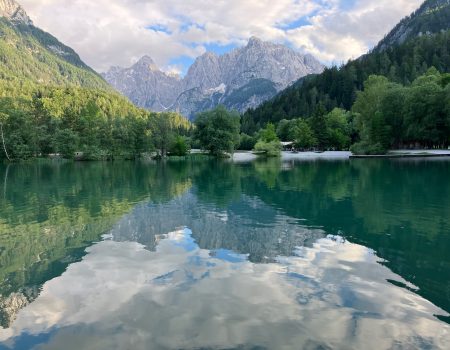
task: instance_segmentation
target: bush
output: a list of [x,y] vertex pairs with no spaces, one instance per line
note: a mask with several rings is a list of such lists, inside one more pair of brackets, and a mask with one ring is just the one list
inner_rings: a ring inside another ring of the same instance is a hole
[[381,143],[371,144],[363,141],[353,145],[350,150],[353,154],[358,155],[383,155],[387,153],[387,149],[384,148]]
[[190,149],[189,145],[187,141],[184,137],[180,136],[177,136],[170,146],[169,150],[169,154],[172,156],[185,156],[189,153]]
[[281,154],[282,147],[280,142],[278,141],[266,142],[261,140],[256,143],[254,150],[256,150],[255,151],[264,155],[268,157],[279,157]]
[[239,150],[250,151],[254,149],[256,143],[256,139],[255,138],[243,133],[240,137],[240,141]]
[[82,160],[88,161],[92,161],[107,160],[111,158],[111,156],[108,151],[101,148],[97,146],[86,146],[82,148],[82,154],[83,152]]

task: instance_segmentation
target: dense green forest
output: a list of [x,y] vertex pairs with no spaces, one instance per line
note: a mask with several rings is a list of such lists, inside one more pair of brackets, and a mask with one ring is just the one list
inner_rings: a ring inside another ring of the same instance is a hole
[[0,80],[0,120],[3,148],[0,153],[2,159],[21,160],[58,153],[67,158],[73,158],[77,152],[82,159],[134,159],[145,153],[156,151],[159,156],[174,155],[185,155],[189,149],[189,136],[194,136],[197,146],[215,155],[231,153],[236,149],[248,149],[271,155],[279,153],[280,141],[292,141],[296,149],[342,150],[352,148],[353,153],[384,154],[389,148],[410,147],[446,148],[450,143],[450,74],[443,74],[431,67],[425,74],[406,85],[393,82],[382,76],[370,76],[364,84],[364,89],[356,93],[355,102],[350,111],[336,107],[330,112],[319,102],[312,116],[281,120],[275,125],[270,123],[264,128],[250,136],[239,132],[242,126],[236,113],[229,112],[223,107],[200,114],[195,121],[195,130],[184,117],[174,113],[153,113],[136,108],[126,99],[118,94],[101,90],[72,87],[44,87],[29,82],[21,84]]
[[165,154],[175,141],[176,135],[186,135],[192,126],[186,119],[175,113],[153,113],[136,108],[128,100],[117,93],[96,89],[73,87],[59,87],[38,85],[30,82],[22,83],[0,80],[0,120],[4,144],[0,153],[0,159],[21,160],[58,153],[67,158],[73,158],[77,152],[81,158],[89,160],[122,158],[129,159],[138,157],[145,152],[157,151]]
[[220,156],[226,153],[233,153],[236,148],[238,148],[239,142],[240,118],[239,114],[235,112],[228,112],[224,106],[218,106],[216,109],[200,113],[195,120],[195,132],[194,136],[198,143],[200,148],[207,151],[216,156]]
[[270,123],[276,124],[278,137],[284,141],[293,141],[297,149],[347,149],[352,145],[352,152],[374,154],[384,153],[391,148],[447,148],[450,143],[450,74],[450,33],[448,29],[450,21],[450,4],[448,0],[429,0],[420,9],[405,19],[388,34],[373,51],[342,66],[328,68],[322,74],[305,77],[273,99],[252,110],[247,111],[242,117],[242,137],[246,146],[259,137],[260,130]]
[[353,152],[359,154],[363,153],[372,154],[384,153],[391,148],[417,148],[421,147],[430,148],[447,148],[450,144],[450,74],[441,74],[432,67],[426,74],[417,78],[412,84],[405,86],[391,82],[384,76],[372,76],[365,82],[364,91],[358,92],[357,97],[352,109],[355,115],[355,127],[359,134],[361,141],[352,147]]
[[[276,130],[278,138],[283,141],[292,141],[296,149],[344,150],[351,148],[354,153],[361,154],[380,154],[385,153],[392,148],[414,148],[418,147],[435,148],[447,148],[450,143],[450,74],[443,74],[431,67],[426,73],[407,85],[392,82],[384,76],[371,75],[364,84],[364,89],[356,94],[355,102],[350,112],[340,108],[335,108],[329,113],[320,102],[312,116],[289,119],[284,119],[278,122]],[[267,127],[255,133],[257,139],[266,132]]]
[[340,67],[327,68],[322,74],[305,77],[273,99],[244,114],[242,121],[242,132],[250,137],[256,133],[268,123],[276,123],[278,136],[285,141],[294,141],[297,148],[346,149],[353,144],[352,150],[356,153],[385,153],[389,148],[408,147],[447,147],[450,141],[450,110],[447,103],[449,99],[448,74],[442,74],[450,71],[450,0],[426,0],[417,11],[405,18],[369,53]]

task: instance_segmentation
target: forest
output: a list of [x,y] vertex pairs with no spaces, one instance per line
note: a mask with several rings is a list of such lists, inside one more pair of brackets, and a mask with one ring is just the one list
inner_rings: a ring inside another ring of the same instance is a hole
[[188,148],[186,138],[191,128],[191,123],[176,113],[154,113],[137,108],[123,96],[113,90],[102,77],[83,62],[75,51],[60,42],[54,37],[36,27],[18,23],[13,23],[2,17],[0,21],[0,160],[18,161],[56,155],[70,159],[95,160],[134,159],[145,153],[164,156],[171,151],[175,154],[186,153]]
[[389,149],[412,148],[447,148],[450,143],[450,73],[443,74],[431,67],[424,75],[420,76],[407,86],[396,83],[383,76],[372,75],[364,83],[364,89],[356,93],[355,101],[349,112],[341,108],[334,108],[331,112],[327,112],[323,104],[319,103],[313,115],[305,118],[284,119],[277,123],[277,135],[283,141],[293,141],[297,149],[342,150],[351,149],[354,154],[385,154]]
[[28,81],[23,83],[12,81],[0,80],[0,118],[2,150],[0,158],[15,161],[57,154],[70,159],[77,155],[84,160],[134,159],[147,152],[155,152],[164,156],[172,148],[179,149],[180,138],[188,134],[192,124],[177,113],[153,113],[137,108],[119,94],[103,90],[75,87],[59,87],[38,85]]
[[167,155],[183,156],[188,153],[191,145],[218,156],[239,150],[254,150],[258,152],[276,156],[281,150],[280,141],[292,141],[296,150],[351,150],[356,154],[385,154],[389,149],[404,148],[447,148],[450,144],[450,73],[441,74],[436,68],[431,68],[408,85],[394,82],[383,76],[372,75],[365,81],[363,90],[356,93],[355,101],[349,110],[337,107],[328,112],[323,103],[319,103],[311,116],[300,116],[268,124],[251,134],[245,134],[245,117],[221,107],[199,114],[193,124],[177,113],[154,113],[137,108],[121,95],[101,90],[72,87],[43,87],[29,82],[20,84],[9,81],[0,81],[0,130],[2,146],[0,158],[12,161],[23,160],[57,154],[69,159],[78,157],[84,160],[136,159],[147,153],[163,158]]

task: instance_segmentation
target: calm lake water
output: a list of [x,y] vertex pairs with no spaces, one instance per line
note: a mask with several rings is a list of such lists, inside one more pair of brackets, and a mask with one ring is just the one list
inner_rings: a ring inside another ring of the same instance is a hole
[[281,162],[277,160],[235,164],[224,161],[174,161],[158,164],[132,163],[41,163],[0,165],[0,349],[276,349],[450,349],[450,159],[429,160],[378,160]]

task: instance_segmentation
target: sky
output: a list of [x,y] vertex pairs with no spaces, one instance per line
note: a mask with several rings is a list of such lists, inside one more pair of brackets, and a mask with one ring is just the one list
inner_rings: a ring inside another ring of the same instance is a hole
[[213,51],[219,54],[225,53],[236,47],[244,46],[252,35],[264,40],[285,44],[298,51],[312,54],[326,64],[338,64],[360,56],[371,48],[402,18],[418,8],[423,0],[94,0],[18,0],[37,26],[51,33],[64,43],[76,50],[84,61],[99,72],[104,72],[112,66],[128,67],[145,55],[151,56],[159,67],[168,72],[184,74],[195,58],[207,51]]

